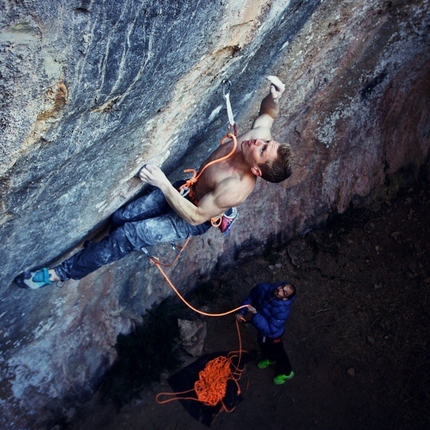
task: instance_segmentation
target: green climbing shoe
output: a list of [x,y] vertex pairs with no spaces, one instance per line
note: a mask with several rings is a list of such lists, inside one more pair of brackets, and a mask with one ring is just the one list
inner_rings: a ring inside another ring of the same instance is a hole
[[267,359],[262,359],[264,360],[259,361],[257,365],[258,368],[261,369],[265,369],[271,365],[275,363]]
[[281,374],[273,378],[273,382],[277,385],[279,385],[283,384],[288,380],[292,379],[294,376],[295,375],[293,371],[291,371],[289,375]]

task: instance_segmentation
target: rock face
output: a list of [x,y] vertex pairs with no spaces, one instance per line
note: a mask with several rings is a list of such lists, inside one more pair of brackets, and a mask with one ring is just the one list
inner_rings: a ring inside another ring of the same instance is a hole
[[[207,279],[215,269],[259,252],[269,239],[283,241],[326,221],[332,214],[343,212],[348,206],[390,193],[427,169],[430,141],[429,0],[325,0],[223,0],[219,2],[148,0],[104,2],[95,0],[20,2],[5,1],[0,5],[1,141],[0,189],[1,287],[1,422],[3,428],[38,428],[60,417],[66,419],[74,414],[74,405],[90,396],[106,368],[115,360],[115,336],[128,331],[149,307],[172,292],[145,256],[135,253],[79,281],[70,281],[63,289],[49,288],[39,291],[20,291],[11,280],[23,270],[53,263],[76,251],[83,241],[105,226],[110,214],[142,189],[136,174],[144,162],[158,163],[173,181],[181,176],[184,168],[197,167],[226,131],[227,117],[222,94],[222,81],[227,78],[232,82],[231,102],[241,132],[249,128],[258,112],[260,100],[268,92],[267,74],[277,74],[288,87],[281,101],[281,114],[273,128],[274,137],[292,143],[295,153],[294,176],[277,186],[260,181],[253,195],[239,208],[240,218],[227,238],[214,231],[192,240],[180,265],[175,266],[172,277],[182,292],[191,289],[198,279]],[[159,246],[154,253],[170,260],[169,247]]]

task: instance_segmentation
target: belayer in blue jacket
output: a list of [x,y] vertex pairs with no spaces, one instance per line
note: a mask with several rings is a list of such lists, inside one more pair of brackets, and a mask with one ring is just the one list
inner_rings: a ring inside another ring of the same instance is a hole
[[276,385],[282,384],[294,376],[290,361],[282,343],[282,336],[285,330],[285,324],[289,316],[292,304],[295,299],[296,291],[295,287],[289,282],[280,282],[275,284],[267,283],[262,283],[252,288],[249,294],[241,304],[249,307],[241,309],[237,316],[238,321],[249,322],[258,330],[258,341],[262,354],[262,358],[258,363],[259,369],[264,369],[276,363],[276,376],[272,379]]

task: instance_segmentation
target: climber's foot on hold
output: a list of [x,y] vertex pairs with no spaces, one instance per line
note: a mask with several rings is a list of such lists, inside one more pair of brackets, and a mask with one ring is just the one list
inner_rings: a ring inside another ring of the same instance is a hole
[[38,289],[50,285],[55,282],[59,281],[58,275],[56,276],[55,272],[51,271],[46,268],[44,268],[33,272],[27,271],[16,277],[14,281],[19,287],[26,289]]

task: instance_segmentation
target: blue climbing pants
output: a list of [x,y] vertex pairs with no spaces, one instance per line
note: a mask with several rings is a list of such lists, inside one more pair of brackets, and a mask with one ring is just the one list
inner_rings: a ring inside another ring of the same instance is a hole
[[61,280],[74,279],[79,280],[102,266],[118,260],[133,251],[138,251],[142,249],[159,243],[180,241],[186,238],[203,234],[212,227],[209,221],[197,226],[193,226],[178,216],[168,204],[159,188],[117,210],[112,216],[112,232],[99,242],[87,242],[82,250],[54,268]]

